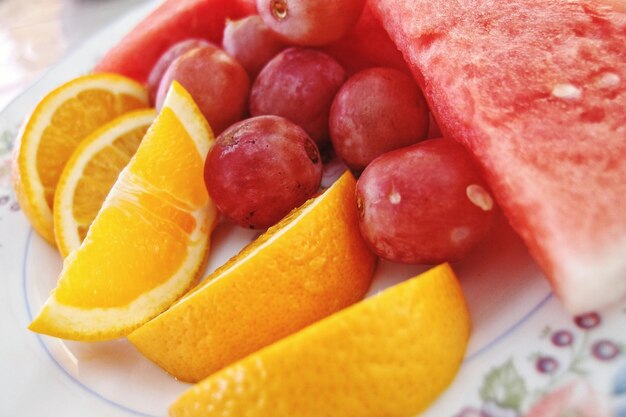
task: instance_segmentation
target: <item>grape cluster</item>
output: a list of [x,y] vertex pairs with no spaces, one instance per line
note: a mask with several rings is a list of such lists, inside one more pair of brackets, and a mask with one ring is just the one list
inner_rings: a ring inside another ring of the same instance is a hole
[[357,175],[362,174],[358,182],[358,200],[362,235],[373,251],[383,258],[406,263],[436,263],[460,259],[471,251],[490,229],[495,213],[494,201],[480,173],[463,147],[447,139],[427,139],[432,117],[420,88],[412,77],[396,69],[375,67],[348,76],[342,65],[320,49],[348,35],[363,12],[365,0],[337,0],[330,2],[307,0],[256,0],[258,14],[226,23],[221,47],[200,39],[190,39],[175,45],[163,55],[153,69],[148,82],[151,99],[160,107],[174,79],[187,89],[218,137],[206,160],[205,181],[208,192],[226,219],[245,227],[263,229],[272,225],[318,192],[322,175],[322,156],[334,153]]

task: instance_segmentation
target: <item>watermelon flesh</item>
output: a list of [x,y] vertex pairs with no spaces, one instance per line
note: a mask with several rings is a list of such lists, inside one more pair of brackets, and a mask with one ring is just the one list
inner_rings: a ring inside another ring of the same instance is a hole
[[186,39],[193,38],[207,39],[217,44],[221,44],[226,18],[236,19],[250,14],[256,11],[254,0],[167,0],[146,18],[141,22],[101,59],[94,68],[94,72],[109,72],[124,75],[142,83],[146,82],[152,68],[162,54],[174,44]]
[[515,230],[520,234],[569,311],[574,314],[602,308],[626,297],[626,3],[615,0],[508,0],[369,0],[374,11],[402,53],[421,86],[444,134],[466,145],[482,167],[498,202]]

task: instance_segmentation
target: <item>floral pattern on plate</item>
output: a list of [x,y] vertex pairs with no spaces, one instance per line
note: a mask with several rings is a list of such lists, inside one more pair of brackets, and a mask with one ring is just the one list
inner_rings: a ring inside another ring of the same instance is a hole
[[10,189],[11,165],[11,154],[15,137],[16,137],[18,129],[7,129],[0,132],[0,190],[6,189]]
[[14,142],[18,131],[18,126],[13,129],[7,129],[1,132],[0,133],[0,212],[4,209],[16,212],[20,209],[12,190],[11,181],[11,173],[12,161],[11,154]]
[[[566,327],[545,326],[539,336],[539,343],[533,346],[541,349],[524,358],[512,357],[503,363],[490,369],[483,377],[479,390],[479,396],[482,402],[479,406],[467,406],[452,417],[626,417],[626,353],[625,340],[596,334],[596,330],[602,326],[602,315],[593,312],[572,318],[572,326]],[[594,381],[597,377],[593,372],[608,365],[615,369],[613,380],[609,385],[609,392],[602,392],[595,388]],[[518,366],[532,369],[534,374],[532,378],[524,377],[518,370]],[[622,309],[622,315],[626,314]]]

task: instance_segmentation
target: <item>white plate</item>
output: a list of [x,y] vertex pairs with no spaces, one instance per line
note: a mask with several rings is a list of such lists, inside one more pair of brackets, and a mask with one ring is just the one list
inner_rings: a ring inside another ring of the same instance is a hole
[[[582,409],[590,406],[596,414],[581,413],[572,415],[603,417],[603,409],[617,417],[626,417],[626,305],[599,313],[599,323],[586,330],[565,313],[540,272],[517,237],[508,227],[505,220],[500,219],[498,226],[483,245],[467,259],[453,266],[460,277],[471,312],[474,328],[468,351],[459,375],[449,389],[422,415],[434,417],[470,417],[561,416],[539,409],[538,403],[564,410],[567,403]],[[10,185],[10,152],[17,129],[23,119],[43,95],[66,80],[87,72],[96,60],[153,7],[152,3],[133,12],[94,37],[65,59],[9,105],[0,115],[0,338],[0,416],[165,416],[169,404],[190,385],[176,381],[137,353],[125,340],[102,343],[68,342],[31,333],[26,328],[55,284],[62,262],[58,254],[33,231],[18,206]],[[255,236],[252,232],[222,224],[214,234],[214,248],[208,269],[214,269]],[[416,274],[426,268],[396,265],[382,262],[379,267],[371,293]]]

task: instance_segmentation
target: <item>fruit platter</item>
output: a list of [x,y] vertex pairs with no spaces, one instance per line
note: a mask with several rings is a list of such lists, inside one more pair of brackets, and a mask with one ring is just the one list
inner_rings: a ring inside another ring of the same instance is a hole
[[133,9],[68,55],[0,113],[0,321],[5,340],[0,344],[0,416],[126,416],[565,417],[626,417],[626,83],[626,7],[616,0],[514,1],[338,0],[329,5],[309,0],[164,0]]

